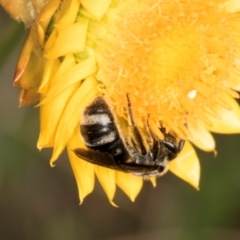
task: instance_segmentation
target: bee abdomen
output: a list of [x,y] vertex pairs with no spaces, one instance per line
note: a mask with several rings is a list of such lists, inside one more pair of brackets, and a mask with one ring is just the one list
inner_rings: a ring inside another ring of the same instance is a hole
[[80,130],[83,137],[86,145],[89,147],[94,147],[104,145],[112,142],[115,141],[118,136],[113,124],[102,125],[100,124],[94,124],[92,125],[81,125],[81,126]]
[[93,101],[93,103],[85,109],[81,122],[80,129],[81,134],[84,140],[85,144],[88,148],[102,152],[107,152],[111,154],[116,161],[121,160],[126,160],[127,156],[124,145],[119,135],[118,130],[115,123],[114,118],[110,110],[102,98],[98,98]]

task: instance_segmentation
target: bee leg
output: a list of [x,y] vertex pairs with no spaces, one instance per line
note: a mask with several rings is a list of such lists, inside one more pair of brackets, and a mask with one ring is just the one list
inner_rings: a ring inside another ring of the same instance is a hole
[[146,122],[145,126],[146,124],[146,129],[148,136],[146,139],[148,145],[151,146],[153,145],[153,141],[154,137],[152,132],[151,131],[149,124],[149,120],[148,122],[149,118],[149,116],[148,116]]
[[166,134],[166,128],[165,128],[161,126],[160,129],[161,132],[164,136],[165,138]]
[[145,155],[147,152],[145,146],[144,146],[142,138],[140,133],[139,130],[135,124],[133,115],[132,111],[132,107],[130,101],[128,93],[126,96],[127,98],[127,104],[128,114],[129,124],[132,129],[132,130],[134,137],[135,141],[136,139],[136,144],[137,144],[140,150],[142,155]]
[[149,124],[149,115],[146,122],[146,129],[149,136],[149,139],[148,137],[147,141],[150,147],[149,146],[150,151],[149,149],[149,154],[150,154],[152,159],[156,159],[159,154],[160,149],[159,144],[159,142],[156,136],[152,131]]

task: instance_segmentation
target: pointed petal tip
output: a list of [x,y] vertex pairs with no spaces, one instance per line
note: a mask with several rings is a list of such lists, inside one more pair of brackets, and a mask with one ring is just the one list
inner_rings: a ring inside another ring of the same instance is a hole
[[84,196],[83,199],[80,195],[79,197],[80,200],[79,205],[80,207],[83,203],[84,199]]
[[19,81],[19,80],[23,73],[23,69],[21,69],[17,68],[15,71],[14,77],[13,80],[13,86],[20,86]]
[[151,182],[153,187],[155,188],[157,185],[156,181],[156,177],[152,177],[148,179],[151,181],[149,182]]
[[116,183],[119,188],[127,195],[133,203],[140,192],[142,188],[143,182],[143,178],[138,176],[134,176],[134,175],[130,173],[126,173],[118,171],[116,171]]
[[115,204],[112,200],[109,200],[110,204],[114,207],[119,208],[119,206]]
[[51,167],[55,167],[56,165],[55,166],[54,161],[57,161],[55,160],[50,159],[50,165]]
[[190,185],[196,189],[198,192],[200,190],[199,183],[198,184],[190,183]]
[[19,100],[19,107],[20,107],[24,106],[29,105],[39,100],[40,95],[36,93],[35,89],[26,89],[22,88],[20,89]]
[[194,188],[199,189],[200,174],[200,164],[197,156],[194,149],[190,143],[188,142],[187,141],[183,149],[183,150],[177,158],[169,163],[169,170],[177,176],[183,180],[187,182],[194,187]]
[[216,157],[218,153],[217,150],[214,149],[213,151],[214,157]]

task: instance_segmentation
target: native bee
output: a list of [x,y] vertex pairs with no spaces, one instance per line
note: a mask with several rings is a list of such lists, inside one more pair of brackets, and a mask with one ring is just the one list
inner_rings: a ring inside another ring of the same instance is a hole
[[183,140],[178,141],[172,134],[166,132],[165,128],[160,127],[160,130],[164,136],[163,140],[159,139],[151,130],[147,120],[146,127],[146,136],[141,132],[135,122],[129,97],[127,94],[127,99],[128,127],[127,133],[121,130],[118,119],[113,113],[109,105],[105,99],[105,97],[99,96],[87,107],[85,109],[82,116],[80,127],[80,132],[87,148],[88,149],[78,148],[73,150],[78,157],[90,163],[116,170],[133,173],[134,175],[150,177],[151,176],[161,176],[168,170],[168,162],[177,157],[184,145],[185,141]]

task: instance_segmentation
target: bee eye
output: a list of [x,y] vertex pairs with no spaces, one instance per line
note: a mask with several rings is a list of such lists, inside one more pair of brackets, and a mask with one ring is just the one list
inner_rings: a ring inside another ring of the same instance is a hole
[[169,149],[167,150],[171,150],[170,151],[175,153],[176,151],[177,153],[177,150],[174,144],[170,142],[163,141],[165,146]]

